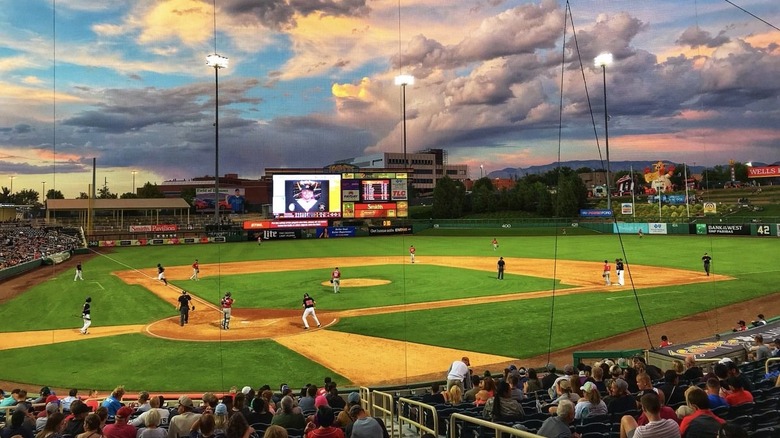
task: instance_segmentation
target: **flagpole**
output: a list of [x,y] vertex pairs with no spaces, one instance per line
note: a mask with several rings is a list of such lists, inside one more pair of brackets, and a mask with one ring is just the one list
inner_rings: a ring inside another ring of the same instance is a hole
[[685,196],[686,207],[687,213],[687,217],[690,218],[690,205],[688,195],[687,168],[687,164],[683,163],[684,168],[684,172]]

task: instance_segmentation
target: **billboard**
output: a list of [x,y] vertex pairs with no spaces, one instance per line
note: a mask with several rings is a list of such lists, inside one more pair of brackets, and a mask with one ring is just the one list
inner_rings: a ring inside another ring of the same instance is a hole
[[[226,210],[235,213],[243,213],[245,210],[245,188],[240,188],[220,187],[219,201],[220,211]],[[207,188],[196,188],[195,191],[196,194],[193,200],[193,204],[196,210],[201,212],[214,211],[215,205],[214,186]]]
[[341,176],[334,174],[292,174],[290,175],[273,175],[272,213],[278,218],[289,219],[316,218],[341,218]]
[[764,166],[762,167],[747,167],[748,174],[748,178],[765,178],[780,177],[780,166]]

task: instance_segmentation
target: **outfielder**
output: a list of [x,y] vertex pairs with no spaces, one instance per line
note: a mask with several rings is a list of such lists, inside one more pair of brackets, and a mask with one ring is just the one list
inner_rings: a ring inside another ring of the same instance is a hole
[[496,238],[494,238],[491,243],[493,243],[492,244],[494,251],[498,251],[497,250],[499,246],[498,242]]
[[74,281],[78,280],[82,280],[83,282],[82,271],[82,267],[81,263],[76,264]]
[[231,311],[234,300],[231,296],[231,292],[226,292],[220,303],[223,315],[223,319],[221,324],[221,328],[225,330],[229,330],[229,324],[231,317]]
[[198,259],[195,259],[195,261],[192,265],[193,273],[190,278],[190,280],[198,281],[199,280],[198,276],[199,272],[199,263]]
[[338,267],[336,267],[332,273],[331,280],[332,286],[333,284],[334,293],[339,293],[340,291],[340,283],[341,273]]
[[302,318],[304,325],[304,329],[309,329],[309,327],[307,319],[310,314],[313,318],[317,324],[318,329],[321,325],[316,315],[315,308],[316,303],[314,299],[310,297],[308,293],[304,293],[302,305],[304,309]]
[[91,297],[86,297],[85,303],[83,304],[82,313],[83,326],[80,330],[80,333],[85,335],[88,334],[88,329],[91,324]]

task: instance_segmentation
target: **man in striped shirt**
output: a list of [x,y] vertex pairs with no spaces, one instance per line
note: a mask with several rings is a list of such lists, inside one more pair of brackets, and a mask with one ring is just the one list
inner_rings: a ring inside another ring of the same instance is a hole
[[660,418],[661,403],[659,397],[653,392],[649,392],[641,397],[640,401],[643,411],[649,420],[647,424],[639,427],[636,420],[630,415],[623,416],[621,420],[620,437],[631,438],[680,438],[680,428],[674,420]]

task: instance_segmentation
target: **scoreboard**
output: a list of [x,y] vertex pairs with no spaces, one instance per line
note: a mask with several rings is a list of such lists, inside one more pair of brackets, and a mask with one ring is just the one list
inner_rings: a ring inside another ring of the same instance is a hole
[[355,173],[342,173],[342,218],[387,218],[408,217],[408,172],[355,172]]

